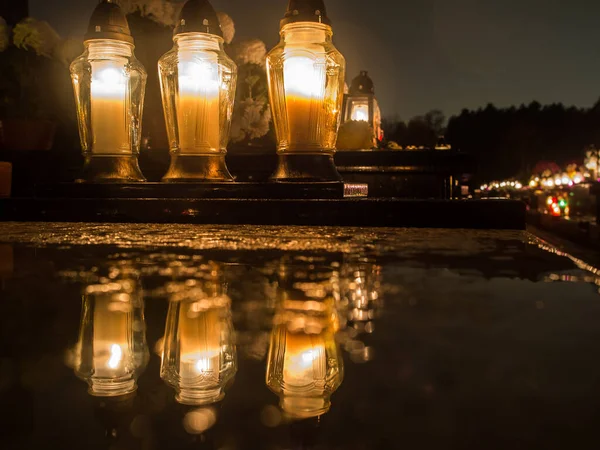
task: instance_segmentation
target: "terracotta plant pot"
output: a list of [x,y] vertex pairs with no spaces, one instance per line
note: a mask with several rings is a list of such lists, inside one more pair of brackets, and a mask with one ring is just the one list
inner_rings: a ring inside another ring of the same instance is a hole
[[7,150],[51,150],[53,143],[55,134],[56,126],[54,122],[48,120],[26,119],[8,119],[0,121],[0,148]]
[[10,197],[11,193],[12,175],[12,164],[7,162],[0,162],[0,198],[5,197]]

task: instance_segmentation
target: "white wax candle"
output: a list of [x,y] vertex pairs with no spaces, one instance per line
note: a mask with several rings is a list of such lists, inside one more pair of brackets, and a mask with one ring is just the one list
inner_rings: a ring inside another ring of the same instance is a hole
[[319,63],[313,59],[302,55],[298,52],[290,51],[290,55],[284,62],[284,84],[286,96],[286,104],[290,136],[290,146],[298,150],[320,149],[320,131],[318,127],[320,122],[320,117],[324,112],[324,100],[326,80],[325,75],[325,63]]
[[217,54],[210,52],[179,50],[180,60],[178,64],[179,74],[179,95],[177,105],[177,117],[179,129],[179,145],[181,154],[200,154],[220,152],[219,77],[219,68],[217,62]]
[[91,100],[91,116],[93,139],[93,154],[123,154],[131,153],[128,118],[127,97],[127,78],[124,73],[122,66],[113,61],[92,61]]

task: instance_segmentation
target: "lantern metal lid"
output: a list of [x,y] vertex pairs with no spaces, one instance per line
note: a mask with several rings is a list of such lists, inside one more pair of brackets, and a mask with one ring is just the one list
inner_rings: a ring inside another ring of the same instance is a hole
[[280,24],[281,28],[288,24],[302,22],[312,22],[321,23],[327,25],[331,25],[331,21],[327,15],[326,8],[323,0],[289,0],[288,8]]
[[90,19],[87,32],[84,38],[86,41],[98,39],[109,39],[121,41],[132,44],[134,43],[126,16],[121,7],[117,4],[115,0],[103,0],[95,9]]
[[216,12],[208,0],[188,0],[183,7],[181,11],[174,31],[174,35],[186,33],[205,33],[215,35],[219,37],[223,37],[221,26]]
[[361,71],[359,76],[358,76],[352,80],[349,92],[350,95],[374,95],[375,92],[373,80],[368,76],[368,71]]

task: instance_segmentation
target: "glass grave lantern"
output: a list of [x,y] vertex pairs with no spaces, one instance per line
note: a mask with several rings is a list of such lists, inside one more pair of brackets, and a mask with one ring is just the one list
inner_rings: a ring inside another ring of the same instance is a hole
[[147,74],[144,68],[134,55],[134,41],[131,35],[127,20],[119,5],[112,0],[103,0],[97,7],[92,15],[84,42],[85,52],[71,64],[70,71],[75,94],[80,137],[85,163],[81,182],[136,182],[145,181],[138,164],[144,99]]
[[159,70],[164,110],[171,155],[171,165],[163,180],[167,182],[185,182],[204,181],[213,182],[234,181],[224,161],[228,142],[236,88],[237,67],[224,51],[222,32],[216,12],[207,0],[188,0],[182,10],[174,32],[174,47],[159,60]]
[[361,71],[359,75],[353,79],[348,94],[344,95],[343,122],[354,121],[360,121],[367,122],[372,128],[374,132],[373,139],[373,145],[377,147],[377,141],[383,140],[383,131],[381,125],[381,113],[375,94],[374,84],[367,71]]
[[333,161],[343,99],[345,72],[345,59],[332,43],[333,32],[323,0],[290,0],[287,12],[281,23],[281,42],[267,55],[267,70],[270,100],[277,139],[278,165],[272,179],[279,182],[298,181],[342,181]]
[[120,280],[112,283],[88,286],[84,295],[75,368],[76,375],[88,383],[90,395],[101,397],[116,397],[129,394],[137,390],[137,379],[148,363],[149,355],[145,332],[144,305],[141,289],[135,280]]
[[452,148],[450,144],[443,135],[439,135],[438,139],[434,148],[436,150],[444,151],[451,150],[452,150]]
[[201,282],[194,280],[171,296],[167,318],[161,368],[161,378],[177,391],[176,400],[184,405],[207,405],[215,403],[223,399],[227,387],[232,383],[237,371],[237,357],[231,313],[231,302],[218,278]]
[[282,266],[279,275],[279,283],[277,295],[277,306],[270,343],[266,376],[266,383],[270,390],[279,396],[281,410],[293,419],[305,419],[322,415],[330,409],[332,393],[341,385],[343,378],[343,362],[341,353],[335,339],[335,334],[339,326],[335,301],[335,291],[336,271],[329,269],[312,269],[306,264],[302,266]]

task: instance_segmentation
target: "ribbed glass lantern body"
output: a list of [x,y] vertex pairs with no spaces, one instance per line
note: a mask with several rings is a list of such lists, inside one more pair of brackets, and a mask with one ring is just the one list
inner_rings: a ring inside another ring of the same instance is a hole
[[189,405],[203,405],[215,403],[224,397],[226,388],[232,381],[237,371],[237,359],[232,320],[230,300],[226,295],[212,295],[199,297],[195,294],[193,298],[172,300],[168,312],[161,369],[161,378],[177,392],[177,402]]
[[330,407],[330,396],[341,384],[343,377],[343,364],[341,355],[335,340],[335,324],[330,314],[308,309],[302,310],[288,310],[280,314],[272,334],[267,369],[266,384],[273,392],[279,395],[282,409],[291,416],[299,418],[316,417],[328,411]]
[[[100,290],[87,293],[84,297],[75,369],[76,375],[88,383],[91,396],[111,397],[129,394],[137,389],[136,381],[148,362],[149,354],[145,333],[144,304],[140,293],[126,289],[118,292],[104,292]],[[127,281],[123,284],[131,287],[133,282]]]
[[135,58],[132,44],[110,39],[97,39],[85,41],[85,52],[71,64],[70,69],[75,95],[80,136],[84,156],[133,156],[139,153],[141,134],[143,107],[147,74],[140,62]]
[[163,102],[166,123],[171,152],[183,155],[205,155],[225,152],[228,142],[235,95],[237,76],[237,66],[227,55],[223,48],[223,39],[217,36],[205,33],[186,33],[174,36],[175,46],[159,60],[159,69]]
[[319,416],[327,412],[331,406],[330,396],[341,385],[343,378],[343,360],[334,336],[339,326],[335,300],[339,274],[333,266],[328,266],[326,261],[314,260],[310,269],[304,264],[291,266],[287,261],[280,267],[277,294],[277,307],[271,337],[266,376],[266,385],[279,396],[281,409],[291,417],[299,419]]
[[332,43],[332,28],[326,24],[308,22],[286,24],[281,31],[281,42],[267,55],[267,70],[269,81],[270,98],[279,151],[294,153],[333,153],[335,147],[342,109],[345,74],[345,59]]

